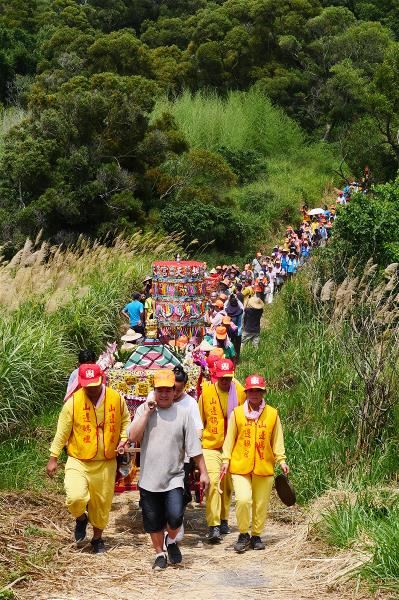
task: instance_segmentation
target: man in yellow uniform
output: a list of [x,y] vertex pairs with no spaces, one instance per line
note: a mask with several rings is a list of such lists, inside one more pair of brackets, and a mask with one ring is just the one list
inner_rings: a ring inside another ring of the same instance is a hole
[[[226,476],[230,471],[234,488],[236,503],[236,514],[239,530],[238,540],[234,547],[239,554],[251,547],[256,550],[263,550],[265,546],[260,537],[266,522],[270,497],[274,479],[275,464],[279,464],[284,473],[288,474],[289,468],[285,461],[285,452],[282,426],[276,409],[264,402],[266,386],[264,378],[258,375],[252,375],[246,378],[245,386],[246,400],[243,405],[235,408],[229,420],[227,433],[223,448],[223,463],[220,474]],[[251,537],[249,533],[252,509],[252,518]]]
[[209,529],[208,534],[208,542],[217,543],[221,541],[221,535],[229,533],[228,518],[232,493],[232,487],[230,475],[225,476],[221,483],[222,495],[218,492],[220,472],[222,464],[222,449],[227,429],[227,421],[234,409],[245,401],[245,392],[243,387],[234,377],[234,363],[228,359],[221,359],[215,365],[214,375],[216,380],[214,383],[205,381],[202,386],[202,391],[199,401],[200,414],[204,425],[202,440],[203,450],[206,465],[210,480],[210,485],[206,500],[206,516]]
[[78,378],[81,388],[66,401],[60,413],[56,434],[50,448],[51,455],[47,467],[47,473],[51,478],[55,474],[58,464],[58,457],[66,445],[68,457],[65,467],[66,506],[76,520],[75,531],[75,541],[80,542],[85,539],[88,521],[93,526],[93,538],[91,542],[94,553],[101,553],[105,551],[102,532],[107,524],[112,503],[116,471],[116,456],[119,449],[124,447],[127,439],[126,429],[130,423],[130,416],[125,402],[118,392],[102,384],[103,373],[97,364],[83,364],[79,367]]

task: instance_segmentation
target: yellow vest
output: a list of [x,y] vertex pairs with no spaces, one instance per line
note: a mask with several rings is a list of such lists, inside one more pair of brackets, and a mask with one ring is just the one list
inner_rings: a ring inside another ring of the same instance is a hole
[[104,454],[107,459],[111,459],[116,457],[116,449],[120,439],[121,421],[121,416],[122,410],[120,394],[111,388],[106,387],[104,399],[104,423],[97,423],[96,411],[94,405],[86,396],[84,389],[78,390],[73,396],[73,425],[71,434],[67,446],[67,451],[68,455],[81,460],[91,460],[96,457],[98,450],[98,435],[104,435]]
[[234,409],[234,413],[237,429],[237,436],[230,463],[230,472],[234,474],[238,474],[242,475],[253,474],[261,476],[274,476],[275,458],[271,445],[271,439],[276,422],[278,414],[277,410],[269,405],[267,405],[257,421],[245,418],[244,406],[240,406]]
[[[205,416],[204,421],[204,428],[202,438],[202,447],[208,449],[220,449],[223,445],[227,428],[227,416],[224,412],[221,401],[220,393],[214,383],[204,381],[202,388],[202,395],[203,411]],[[238,405],[242,404],[245,399],[245,394],[240,384],[233,379],[232,384],[236,386]]]

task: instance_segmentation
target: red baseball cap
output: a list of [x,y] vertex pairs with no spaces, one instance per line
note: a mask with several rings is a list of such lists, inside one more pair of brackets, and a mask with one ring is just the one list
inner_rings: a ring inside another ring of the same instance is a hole
[[245,390],[256,389],[266,390],[266,382],[265,380],[262,376],[254,374],[256,375],[251,375],[246,378],[245,383]]
[[227,377],[231,377],[231,379],[234,375],[235,370],[233,362],[229,359],[223,359],[218,361],[215,365],[215,376],[216,378]]
[[88,364],[81,364],[78,371],[78,382],[81,387],[92,387],[97,386],[101,384],[103,380],[103,372],[98,364]]

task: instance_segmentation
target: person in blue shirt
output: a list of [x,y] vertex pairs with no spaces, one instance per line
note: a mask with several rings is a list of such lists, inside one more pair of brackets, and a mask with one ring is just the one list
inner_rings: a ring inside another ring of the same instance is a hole
[[300,257],[300,263],[302,264],[309,258],[310,254],[310,248],[309,244],[307,240],[304,240],[302,244],[301,252]]
[[299,266],[299,262],[294,252],[290,252],[292,253],[289,253],[289,257],[287,263],[287,272],[288,278],[291,278],[297,271]]
[[288,262],[288,250],[283,249],[285,250],[282,251],[281,262],[281,268],[286,272],[287,272]]
[[327,230],[323,223],[319,228],[319,233],[321,237],[321,246],[324,246],[326,243],[328,236]]
[[136,333],[144,334],[144,325],[143,321],[144,313],[144,309],[143,305],[140,301],[141,296],[140,293],[134,293],[133,300],[129,303],[123,308],[122,313],[125,316],[129,319],[130,326]]

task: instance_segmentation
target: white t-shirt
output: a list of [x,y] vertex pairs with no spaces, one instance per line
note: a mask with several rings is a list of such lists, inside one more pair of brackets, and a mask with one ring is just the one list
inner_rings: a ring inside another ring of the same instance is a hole
[[[203,423],[200,414],[199,410],[198,403],[194,398],[185,392],[184,391],[182,397],[176,403],[182,406],[188,410],[191,417],[194,423],[196,430],[203,429]],[[147,400],[155,400],[155,395],[153,391],[151,391],[148,396]],[[191,460],[189,458],[186,454],[185,457],[184,462],[187,463]]]

